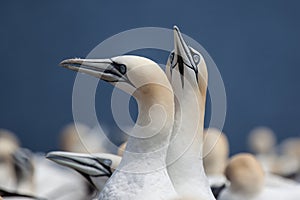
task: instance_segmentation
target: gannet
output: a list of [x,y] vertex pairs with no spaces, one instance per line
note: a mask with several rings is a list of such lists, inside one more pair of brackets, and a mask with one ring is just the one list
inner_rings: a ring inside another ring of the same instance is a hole
[[15,151],[12,155],[13,163],[13,167],[15,172],[16,180],[16,191],[19,193],[32,195],[36,194],[34,179],[35,179],[34,174],[34,167],[32,158],[33,156],[29,149],[20,148]]
[[273,172],[280,175],[284,177],[290,178],[299,181],[300,165],[300,139],[296,137],[292,137],[284,140],[283,140],[279,146],[280,152],[281,153],[276,160],[276,162],[273,166],[272,171]]
[[84,176],[87,181],[93,186],[97,193],[101,192],[106,182],[113,172],[118,166],[121,160],[121,157],[116,155],[104,153],[89,154],[81,153],[75,153],[59,151],[49,152],[46,156],[49,159],[61,165],[71,168],[79,173]]
[[103,153],[90,154],[84,153],[75,153],[59,151],[49,152],[45,157],[59,164],[70,168],[76,171],[82,175],[88,182],[96,193],[96,195],[92,194],[92,196],[97,196],[102,190],[106,182],[110,177],[112,173],[118,166],[121,161],[123,153],[125,149],[127,142],[123,142],[119,147],[118,151],[118,155]]
[[2,129],[0,129],[0,187],[7,189],[14,189],[16,180],[15,174],[13,166],[12,154],[18,149],[20,144],[18,139],[15,135],[15,134],[8,130]]
[[265,171],[270,172],[272,171],[272,167],[275,161],[277,156],[275,152],[276,138],[274,133],[270,128],[264,127],[256,127],[249,133],[248,140],[248,144],[252,152],[256,155],[257,159],[261,162],[265,170]]
[[227,178],[230,182],[230,186],[222,191],[219,196],[218,200],[242,200],[240,199],[249,200],[264,200],[268,199],[279,200],[296,200],[300,198],[300,187],[297,186],[293,187],[269,187],[265,185],[265,174],[262,166],[259,162],[253,155],[246,153],[242,153],[236,155],[231,158],[225,170],[225,174]]
[[227,184],[227,180],[224,174],[225,167],[226,167],[229,155],[229,144],[226,135],[219,130],[215,128],[209,128],[204,131],[203,155],[204,169],[207,176],[214,195],[217,199],[219,193]]
[[58,169],[56,166],[53,166],[51,161],[47,161],[44,156],[34,153],[30,153],[20,147],[18,138],[12,133],[6,130],[0,130],[0,162],[0,183],[1,181],[0,190],[0,195],[5,198],[9,196],[9,198],[19,198],[23,197],[40,199],[45,198],[61,200],[68,200],[72,199],[77,200],[82,200],[86,195],[82,192],[85,188],[85,185],[80,182],[82,178],[75,173],[70,174],[70,171]]
[[204,118],[206,96],[207,82],[208,77],[206,65],[203,56],[197,51],[191,47],[187,46],[178,28],[174,25],[174,41],[175,47],[169,57],[166,68],[166,74],[173,87],[175,98],[175,119],[174,126],[168,150],[167,161],[168,173],[177,192],[180,196],[185,196],[204,197],[207,199],[215,199],[211,191],[208,180],[205,174],[202,159],[202,150]]
[[34,168],[32,158],[33,154],[27,149],[22,148],[18,148],[12,153],[11,154],[11,158],[12,167],[14,174],[14,185],[13,189],[1,189],[0,194],[4,197],[9,197],[9,199],[44,199],[46,198],[39,197],[36,192],[35,188],[34,173]]
[[128,55],[115,57],[108,59],[69,59],[61,62],[62,66],[72,70],[85,73],[101,79],[110,83],[130,94],[136,99],[139,110],[137,121],[128,138],[126,149],[120,164],[106,184],[100,195],[100,199],[106,200],[107,199],[111,200],[120,199],[124,200],[145,199],[167,199],[176,195],[175,191],[168,175],[166,167],[166,160],[167,149],[173,125],[174,117],[174,96],[172,88],[166,76],[159,65],[149,59],[137,56]]
[[35,170],[35,176],[34,180],[36,191],[35,195],[40,197],[44,197],[48,199],[63,200],[71,200],[69,199],[78,200],[82,200],[86,199],[88,192],[86,186],[86,181],[78,174],[72,170],[61,167],[51,161],[46,159],[44,154],[36,154],[35,152],[33,159],[34,166]]

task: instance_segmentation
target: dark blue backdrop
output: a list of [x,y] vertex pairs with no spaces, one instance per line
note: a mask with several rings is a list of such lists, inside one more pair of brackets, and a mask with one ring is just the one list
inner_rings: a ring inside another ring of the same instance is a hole
[[[57,148],[57,138],[60,128],[65,124],[72,121],[71,97],[75,73],[61,68],[57,66],[62,59],[77,56],[84,57],[100,42],[115,34],[128,29],[147,26],[154,26],[170,28],[176,23],[182,31],[195,39],[203,45],[213,58],[218,66],[225,84],[228,101],[228,110],[224,131],[228,134],[232,147],[232,152],[246,150],[246,136],[251,128],[258,125],[266,125],[274,129],[279,139],[299,135],[300,103],[300,81],[299,77],[300,69],[299,49],[300,45],[300,14],[299,10],[300,2],[296,0],[285,1],[281,0],[249,1],[198,1],[106,1],[92,0],[88,1],[70,0],[58,0],[46,1],[30,0],[24,1],[10,0],[0,2],[0,53],[1,57],[0,89],[1,93],[0,104],[0,126],[15,131],[22,140],[23,145],[32,149],[46,151]],[[101,105],[97,105],[98,112],[107,113],[107,117],[100,118],[106,124],[111,124],[112,118],[108,111],[109,99],[101,96]],[[150,52],[154,59],[164,62],[167,54],[162,54]],[[111,87],[107,84],[100,93],[109,94]]]

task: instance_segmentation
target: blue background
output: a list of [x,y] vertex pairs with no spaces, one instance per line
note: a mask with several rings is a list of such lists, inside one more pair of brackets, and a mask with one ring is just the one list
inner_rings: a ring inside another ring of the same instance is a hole
[[[151,26],[170,28],[175,24],[179,26],[182,32],[197,40],[210,54],[216,63],[222,75],[226,88],[228,104],[227,116],[224,130],[229,137],[232,153],[247,150],[246,137],[249,131],[254,127],[260,125],[266,125],[274,130],[279,140],[292,136],[299,136],[300,103],[300,81],[299,77],[300,69],[299,49],[300,45],[300,14],[299,10],[300,2],[296,0],[235,1],[231,0],[223,1],[130,1],[62,0],[42,1],[32,0],[22,1],[10,0],[0,2],[0,54],[1,58],[0,89],[1,94],[0,103],[0,127],[12,130],[19,136],[24,146],[34,150],[47,151],[57,148],[58,140],[58,134],[63,125],[72,121],[72,89],[76,73],[58,67],[58,63],[65,58],[74,57],[84,57],[100,42],[113,35],[132,28]],[[109,97],[112,87],[104,82],[104,86],[97,93],[96,100],[101,97],[101,104],[96,105],[97,111],[106,114],[100,120],[109,127],[110,131],[114,131],[113,119],[107,105],[110,105]],[[148,56],[157,61],[165,62],[168,54],[150,51]],[[134,102],[132,108],[136,109]]]

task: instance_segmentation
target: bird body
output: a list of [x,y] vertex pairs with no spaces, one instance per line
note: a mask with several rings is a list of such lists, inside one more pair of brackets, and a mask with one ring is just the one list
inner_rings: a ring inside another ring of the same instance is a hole
[[166,72],[167,76],[173,87],[175,98],[175,117],[174,126],[168,150],[167,161],[168,173],[177,192],[180,196],[187,196],[211,199],[215,199],[210,189],[208,181],[203,168],[202,151],[203,135],[204,117],[206,96],[207,80],[207,71],[205,61],[201,54],[192,48],[187,46],[178,28],[174,26],[174,37],[175,49],[171,54],[167,63]]
[[238,193],[234,191],[226,190],[222,191],[220,195],[220,200],[242,200],[240,199],[247,200],[264,200],[268,199],[277,200],[299,200],[300,196],[300,188],[298,187],[278,188],[269,187],[265,187],[262,191],[256,194],[252,194]]
[[[129,135],[126,148],[122,160],[120,164],[106,184],[101,193],[99,199],[108,200],[161,199],[167,199],[177,194],[176,193],[167,173],[165,160],[167,155],[167,148],[173,125],[174,115],[174,111],[173,90],[165,74],[157,64],[148,59],[136,56],[121,56],[109,59],[71,59],[63,61],[61,65],[72,70],[79,71],[86,73],[111,83],[117,87],[132,95],[137,100],[139,113],[136,124]],[[81,65],[80,69],[77,64]]]
[[13,190],[16,186],[16,175],[14,169],[12,154],[19,148],[19,142],[17,137],[13,133],[9,131],[4,129],[0,129],[0,187],[6,189]]
[[262,166],[254,156],[250,154],[242,153],[234,156],[230,159],[229,163],[226,168],[225,173],[228,180],[230,181],[230,185],[220,193],[219,200],[236,200],[240,199],[251,200],[263,200],[267,199],[280,200],[295,200],[300,198],[300,187],[296,185],[294,186],[283,187],[265,186],[265,174]]
[[85,184],[81,177],[75,173],[71,171],[55,165],[51,162],[45,159],[44,154],[35,154],[33,158],[33,163],[35,167],[35,176],[34,180],[36,193],[37,196],[42,197],[49,199],[66,200],[74,199],[75,200],[85,200],[87,193],[85,190]]
[[214,195],[217,198],[219,194],[228,184],[228,182],[224,174],[224,171],[228,160],[229,152],[229,147],[228,140],[225,134],[219,130],[215,128],[209,128],[204,131],[203,154],[204,168]]

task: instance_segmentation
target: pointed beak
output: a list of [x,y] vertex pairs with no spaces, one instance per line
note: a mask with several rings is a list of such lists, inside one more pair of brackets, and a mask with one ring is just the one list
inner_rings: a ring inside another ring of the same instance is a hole
[[175,56],[177,56],[181,57],[183,62],[188,66],[193,66],[194,64],[191,53],[190,52],[189,48],[183,38],[178,27],[176,26],[175,25],[173,29],[174,31],[174,50]]
[[88,179],[90,179],[88,177],[106,176],[110,176],[112,173],[110,169],[111,161],[112,160],[106,159],[100,159],[92,155],[88,154],[75,153],[59,151],[54,151],[54,152],[47,153],[46,158],[59,164],[73,169],[77,171],[83,175]]
[[116,64],[112,59],[85,59],[73,58],[75,59],[71,59],[63,60],[60,64],[60,66],[67,68],[74,71],[80,72],[91,75],[97,78],[99,78],[108,82],[114,82],[125,81],[125,77],[123,75],[116,67],[117,62]]

